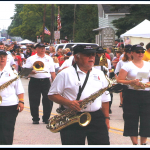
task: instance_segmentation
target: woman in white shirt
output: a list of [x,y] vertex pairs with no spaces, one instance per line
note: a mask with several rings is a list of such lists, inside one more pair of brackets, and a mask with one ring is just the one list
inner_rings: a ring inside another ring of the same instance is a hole
[[[132,60],[131,49],[132,45],[128,44],[127,46],[126,44],[124,51],[125,51],[124,54],[123,58],[118,62],[115,70],[115,76],[117,79],[117,75],[118,75],[120,70],[122,66]],[[120,103],[119,107],[122,107],[123,105],[123,101],[122,92],[120,92]]]
[[[117,81],[120,83],[127,84],[128,88],[124,94],[123,98],[123,108],[124,128],[124,136],[130,136],[133,145],[137,145],[138,143],[138,135],[140,135],[140,144],[142,145],[146,145],[147,136],[148,137],[150,137],[150,109],[150,94],[149,90],[148,85],[145,85],[145,83],[150,83],[149,80],[149,76],[150,66],[148,62],[142,60],[144,55],[145,49],[140,45],[133,45],[131,48],[131,53],[133,57],[133,60],[123,66],[119,73]],[[138,134],[138,127],[140,124],[140,130]],[[136,85],[139,89],[135,88]]]
[[[7,61],[7,54],[4,50],[0,50],[0,145],[12,145],[13,141],[14,130],[17,114],[18,116],[18,112],[21,112],[24,108],[24,90],[22,85],[21,80],[16,78],[17,77],[14,73],[10,66],[6,65]],[[7,82],[11,83],[8,86],[4,84]],[[14,80],[12,83],[11,80],[14,79]],[[2,85],[5,85],[5,87],[2,87]]]

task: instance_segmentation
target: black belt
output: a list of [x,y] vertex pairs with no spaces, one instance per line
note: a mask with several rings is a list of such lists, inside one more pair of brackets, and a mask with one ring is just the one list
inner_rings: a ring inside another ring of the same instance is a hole
[[47,80],[49,80],[49,78],[37,78],[31,77],[31,80],[42,81],[40,82]]

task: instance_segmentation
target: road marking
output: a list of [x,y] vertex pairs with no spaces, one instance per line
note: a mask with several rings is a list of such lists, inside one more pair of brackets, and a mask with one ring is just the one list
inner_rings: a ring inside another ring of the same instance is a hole
[[[112,127],[110,127],[109,132],[121,135],[123,135],[123,131],[125,130],[121,129]],[[41,112],[42,112],[42,113],[38,113],[41,115],[43,115],[43,112],[43,111],[42,110],[38,110]],[[24,106],[24,108],[30,109],[30,107]],[[59,114],[51,113],[51,115],[58,115]],[[30,112],[30,110],[28,110],[24,109],[24,111]],[[148,142],[150,142],[150,139],[147,139]],[[49,117],[51,118],[53,116]],[[141,137],[137,138],[140,139],[140,138]],[[115,130],[117,131],[114,131]]]
[[[24,108],[26,108],[30,109],[30,107],[24,106]],[[43,115],[43,112],[42,110],[39,110],[39,112],[42,112],[41,114]],[[56,115],[58,114],[51,113],[51,115]],[[26,109],[25,111],[27,111]],[[29,110],[28,112],[30,112]]]

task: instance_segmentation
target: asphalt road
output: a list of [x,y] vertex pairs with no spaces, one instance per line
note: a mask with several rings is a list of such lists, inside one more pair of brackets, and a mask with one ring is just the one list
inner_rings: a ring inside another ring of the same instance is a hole
[[[67,147],[61,145],[61,141],[59,133],[53,133],[48,129],[46,127],[46,123],[45,125],[42,121],[42,103],[39,108],[40,119],[40,123],[38,124],[32,124],[32,118],[30,114],[30,109],[28,97],[28,85],[29,79],[21,78],[25,91],[25,106],[24,110],[20,113],[18,115],[16,122],[15,128],[13,145],[9,147]],[[113,94],[112,113],[110,116],[110,128],[109,132],[110,142],[111,146],[91,146],[94,147],[134,147],[129,137],[124,137],[123,134],[123,128],[124,124],[122,116],[123,113],[121,108],[119,106],[120,101],[119,94],[114,93],[116,94]],[[56,112],[56,108],[58,108],[58,104],[54,103],[54,105],[51,116],[53,116],[57,114]],[[79,146],[79,147],[92,147],[87,145],[87,141],[85,146]],[[147,142],[149,145],[150,141],[150,137]],[[148,147],[148,145],[147,145],[143,147]],[[77,145],[73,147],[78,147]],[[135,147],[139,147],[141,146],[137,146]]]

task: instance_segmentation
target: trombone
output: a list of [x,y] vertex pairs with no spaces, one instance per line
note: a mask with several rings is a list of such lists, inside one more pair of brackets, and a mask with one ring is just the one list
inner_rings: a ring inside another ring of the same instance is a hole
[[36,72],[37,73],[48,73],[48,72],[43,70],[44,68],[44,63],[41,61],[36,61],[35,63],[34,61],[33,68]]

